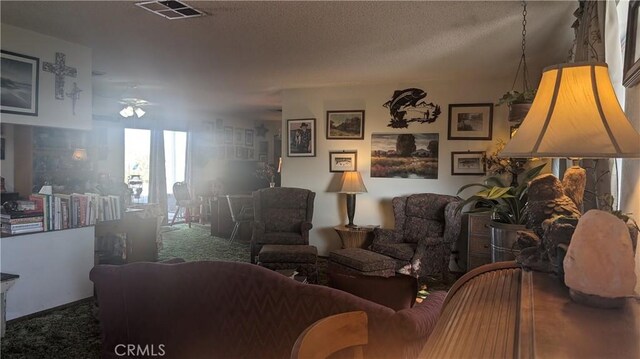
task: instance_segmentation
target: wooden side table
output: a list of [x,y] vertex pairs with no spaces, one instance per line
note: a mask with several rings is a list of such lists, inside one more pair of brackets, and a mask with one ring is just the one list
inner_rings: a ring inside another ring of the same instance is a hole
[[365,249],[369,247],[373,238],[373,230],[380,225],[372,225],[360,226],[352,228],[342,225],[339,226],[335,226],[334,228],[340,237],[342,242],[342,248],[361,248]]

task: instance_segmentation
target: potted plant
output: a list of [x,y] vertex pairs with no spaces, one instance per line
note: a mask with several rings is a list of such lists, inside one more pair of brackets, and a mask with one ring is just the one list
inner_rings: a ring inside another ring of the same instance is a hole
[[511,122],[521,122],[526,116],[536,95],[537,89],[525,89],[523,92],[512,90],[505,93],[498,101],[497,106],[505,104],[509,107],[509,115],[508,120]]
[[464,185],[458,190],[458,194],[471,187],[481,187],[481,190],[465,200],[457,208],[458,212],[468,204],[476,205],[469,212],[474,213],[491,212],[491,226],[492,261],[513,259],[503,257],[501,251],[506,248],[510,250],[516,239],[516,231],[526,229],[525,224],[527,220],[526,211],[528,183],[540,173],[545,164],[541,164],[526,171],[520,184],[516,186],[507,186],[500,177],[493,176],[489,177],[482,183],[475,183]]
[[269,185],[271,188],[275,187],[275,178],[276,170],[274,166],[265,163],[258,168],[256,170],[256,177],[269,181]]

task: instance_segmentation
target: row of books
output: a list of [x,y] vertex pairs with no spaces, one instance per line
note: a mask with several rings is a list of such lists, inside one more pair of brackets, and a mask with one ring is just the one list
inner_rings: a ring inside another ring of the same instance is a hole
[[122,209],[119,196],[110,195],[104,196],[93,193],[87,193],[83,194],[76,193],[72,194],[32,194],[28,199],[34,203],[34,210],[5,213],[0,215],[3,233],[17,234],[75,228],[94,225],[98,222],[122,219]]

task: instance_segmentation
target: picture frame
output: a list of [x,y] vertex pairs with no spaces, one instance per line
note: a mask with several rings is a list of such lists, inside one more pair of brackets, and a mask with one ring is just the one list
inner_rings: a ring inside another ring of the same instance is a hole
[[316,146],[315,142],[316,134],[316,118],[310,118],[306,119],[293,119],[287,120],[287,157],[316,157]]
[[627,26],[626,32],[625,55],[624,61],[623,84],[626,87],[632,87],[636,85],[640,82],[640,37],[638,33],[640,29],[640,0],[630,0],[629,4]]
[[241,145],[239,146],[245,145],[244,138],[244,131],[243,129],[235,128],[234,131],[234,142],[232,142],[236,145]]
[[493,103],[472,103],[470,104],[449,104],[448,132],[448,140],[491,140],[493,128]]
[[371,133],[371,157],[370,178],[430,179],[437,179],[439,170],[439,133]]
[[340,172],[357,171],[357,151],[329,151],[329,172]]
[[245,146],[252,147],[254,147],[254,130],[250,129],[245,129]]
[[234,131],[233,127],[229,126],[225,126],[224,129],[224,144],[233,144],[234,136]]
[[14,114],[32,116],[38,116],[39,69],[39,58],[34,57],[4,50],[0,50],[0,57],[3,83],[0,89],[1,93],[0,108],[0,112]]
[[451,176],[460,175],[467,175],[482,176],[486,174],[486,166],[482,159],[486,153],[482,151],[451,151]]
[[326,111],[326,139],[363,140],[364,138],[365,110],[343,110],[339,111]]

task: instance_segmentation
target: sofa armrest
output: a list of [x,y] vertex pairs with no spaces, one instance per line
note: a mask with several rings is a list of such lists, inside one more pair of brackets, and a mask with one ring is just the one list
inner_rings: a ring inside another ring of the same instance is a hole
[[396,231],[392,229],[375,228],[373,232],[374,235],[372,243],[399,243],[401,242],[396,235]]
[[444,240],[445,243],[450,244],[457,241],[461,231],[462,223],[462,211],[458,211],[457,208],[461,202],[460,200],[456,199],[447,204],[445,208],[445,217]]
[[301,225],[301,233],[308,232],[313,228],[313,224],[310,222],[302,222]]
[[257,243],[261,242],[258,240],[263,237],[265,233],[266,229],[265,223],[261,221],[254,221],[253,224],[251,242]]
[[398,311],[395,317],[396,322],[395,324],[398,329],[400,336],[408,340],[416,340],[424,338],[425,342],[433,331],[440,315],[446,294],[444,291],[436,291],[430,293],[421,303],[417,303],[411,308]]

